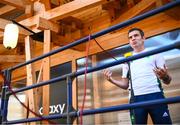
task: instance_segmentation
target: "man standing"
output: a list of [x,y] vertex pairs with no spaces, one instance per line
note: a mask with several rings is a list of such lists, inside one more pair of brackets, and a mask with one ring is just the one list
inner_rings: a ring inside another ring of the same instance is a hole
[[[123,89],[128,89],[129,85],[131,89],[131,103],[134,102],[139,102],[153,100],[158,99],[162,99],[164,98],[163,91],[161,85],[161,81],[166,84],[170,84],[171,78],[167,71],[164,58],[158,54],[146,57],[129,62],[129,65],[123,63],[123,67],[122,76],[121,80],[115,80],[112,76],[112,72],[109,70],[104,70],[103,73],[106,76],[107,80]],[[151,107],[138,108],[131,110],[130,111],[130,115],[132,124],[147,124],[148,113],[151,117],[154,124],[172,124],[167,104],[161,104],[163,105],[159,105]],[[137,28],[133,28],[129,30],[128,35],[130,45],[133,49],[133,55],[141,53],[147,51],[144,46],[145,36],[144,38],[144,33],[141,29]]]

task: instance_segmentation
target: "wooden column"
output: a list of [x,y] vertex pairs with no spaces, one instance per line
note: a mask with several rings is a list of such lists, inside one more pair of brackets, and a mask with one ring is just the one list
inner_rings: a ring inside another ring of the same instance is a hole
[[[49,100],[50,102],[49,98],[50,94],[49,85],[45,85],[47,86],[43,86],[43,115],[49,115],[49,102],[50,104]],[[46,81],[50,79],[50,57],[47,57],[43,59],[43,81]],[[45,30],[44,33],[44,51],[43,49],[44,54],[49,52],[51,47],[50,48],[51,35],[51,31],[49,30]],[[48,122],[47,121],[43,121],[43,124],[48,124]]]
[[[93,89],[94,89],[93,93],[94,97],[93,95],[94,99],[94,108],[100,108],[101,106],[101,105],[100,99],[101,101],[100,93],[100,84],[98,83],[98,79],[97,72],[93,72],[92,76],[93,74]],[[100,114],[96,114],[95,117],[95,124],[101,124],[101,118]],[[95,67],[97,63],[97,59],[96,55],[93,55],[92,58],[92,66]]]
[[[25,45],[26,61],[27,61],[33,58],[33,51],[34,53],[33,48],[34,50],[33,44],[33,40],[28,36],[26,37],[25,38]],[[27,86],[29,86],[33,84],[33,82],[34,84],[36,80],[34,79],[36,79],[35,72],[33,64],[29,64],[26,66],[27,74]],[[35,111],[36,107],[35,109],[35,104],[34,97],[35,99],[33,92],[34,90],[32,89],[27,91],[25,92],[27,92],[26,95],[27,95],[26,102],[29,103],[29,108],[33,111]],[[31,113],[29,113],[29,117],[35,117],[35,115]],[[33,124],[35,123],[30,123]]]
[[[73,99],[72,102],[73,100],[72,104],[74,109],[77,110],[78,108],[77,96],[78,98],[77,90],[77,82],[76,78],[75,78],[72,83],[72,89],[73,93],[72,91],[73,95],[73,97],[72,95]],[[77,69],[76,60],[74,60],[76,59],[72,60],[72,72],[75,72]],[[78,117],[74,120],[73,125],[79,124],[78,123]]]

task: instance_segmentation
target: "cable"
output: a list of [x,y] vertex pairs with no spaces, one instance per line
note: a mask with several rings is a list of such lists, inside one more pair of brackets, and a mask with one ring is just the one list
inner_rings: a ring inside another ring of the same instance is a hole
[[83,111],[86,99],[86,92],[87,78],[87,74],[88,60],[89,51],[90,45],[91,35],[89,35],[89,37],[88,41],[86,45],[86,57],[85,68],[85,72],[84,85],[84,93],[82,105],[80,113],[80,125],[84,124],[83,123]]
[[[86,45],[86,57],[85,68],[85,72],[84,87],[84,93],[82,105],[80,113],[80,125],[84,124],[83,123],[83,112],[86,99],[86,93],[87,79],[87,72],[88,62],[88,58],[90,46],[91,35],[89,35],[89,39]],[[94,37],[94,40],[101,49],[110,57],[117,61],[119,61],[107,51],[104,49],[103,48],[97,41]]]
[[95,38],[94,39],[94,40],[97,44],[103,51],[104,53],[105,51],[105,54],[117,61],[119,60],[117,59],[111,54],[107,51],[99,44]]

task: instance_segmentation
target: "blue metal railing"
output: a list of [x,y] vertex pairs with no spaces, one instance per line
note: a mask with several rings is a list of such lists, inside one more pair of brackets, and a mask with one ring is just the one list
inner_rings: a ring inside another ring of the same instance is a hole
[[[163,6],[159,8],[152,10],[141,15],[135,17],[129,20],[106,29],[91,35],[91,39],[93,39],[100,36],[110,32],[124,27],[137,22],[146,18],[154,15],[164,11],[171,8],[179,5],[180,4],[180,0],[177,0]],[[83,115],[86,115],[100,113],[113,111],[122,110],[144,106],[167,103],[175,103],[180,101],[180,97],[175,97],[173,98],[169,98],[157,101],[151,101],[139,103],[129,104],[118,106],[108,107],[90,110],[87,110],[83,111]],[[133,60],[145,57],[150,55],[155,54],[177,48],[180,46],[180,42],[179,42],[172,44],[156,49],[155,50],[146,52],[126,58],[124,58],[115,62],[110,63],[102,65],[88,69],[88,73],[92,72],[109,67],[122,63]],[[10,121],[6,121],[7,115],[7,109],[8,97],[13,93],[8,91],[9,90],[4,89],[3,93],[5,93],[2,98],[4,99],[1,103],[1,122],[4,124],[15,124],[25,122],[29,122],[42,120],[42,118],[33,118]],[[87,36],[68,45],[60,48],[59,48],[41,56],[34,58],[33,59],[21,64],[17,65],[6,70],[6,71],[11,72],[10,73],[16,69],[44,58],[52,55],[67,49],[85,42],[89,40],[89,36]],[[68,96],[69,96],[67,101],[68,103],[67,113],[60,115],[43,116],[43,118],[48,119],[54,119],[63,117],[67,117],[67,123],[70,123],[70,118],[73,117],[78,117],[80,113],[76,112],[71,112],[70,107],[71,109],[72,103],[72,85],[71,87],[72,81],[67,79],[68,83],[68,88],[67,86],[68,92]],[[43,82],[19,89],[14,91],[14,93],[20,92],[38,87],[49,84],[53,84],[55,82],[69,78],[77,77],[78,76],[84,74],[84,70],[81,71],[72,73],[59,77]],[[9,74],[7,78],[9,84],[10,83]],[[4,88],[5,88],[9,85],[5,85]]]

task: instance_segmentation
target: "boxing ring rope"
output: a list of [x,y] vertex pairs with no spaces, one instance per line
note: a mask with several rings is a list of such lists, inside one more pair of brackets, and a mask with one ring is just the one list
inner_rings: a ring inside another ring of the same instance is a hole
[[[4,71],[4,74],[6,78],[6,81],[3,87],[2,91],[1,112],[0,117],[1,123],[6,124],[14,124],[26,122],[40,121],[44,119],[40,118],[33,118],[23,119],[17,120],[7,121],[7,112],[8,102],[9,96],[13,94],[14,93],[20,92],[38,87],[49,84],[53,84],[55,82],[66,79],[67,83],[67,113],[52,115],[46,116],[42,116],[43,118],[48,119],[55,119],[60,118],[67,117],[67,124],[71,123],[70,122],[71,117],[78,117],[79,115],[79,111],[73,111],[71,110],[72,106],[72,79],[80,75],[84,74],[85,70],[75,72],[58,77],[54,78],[50,80],[31,85],[20,89],[14,90],[14,92],[13,93],[7,90],[9,85],[6,83],[10,83],[11,79],[11,72],[16,69],[44,58],[52,55],[69,48],[87,41],[89,36],[83,38],[58,49],[52,51],[48,53],[38,57],[34,58],[33,59],[10,68]],[[100,108],[96,109],[86,110],[83,111],[83,115],[87,115],[101,113],[114,111],[123,110],[127,110],[127,109],[140,107],[152,105],[163,104],[167,103],[167,104],[180,102],[180,96],[176,97],[174,97],[163,99],[157,100],[138,103],[128,104],[116,106]],[[134,23],[151,16],[159,13],[176,6],[180,4],[180,0],[179,0],[172,2],[161,7],[150,11],[143,14],[135,17],[125,22],[116,25],[96,33],[91,35],[91,39],[93,39],[100,36],[110,32],[114,30],[116,30]],[[140,54],[134,55],[130,57],[121,59],[117,61],[91,68],[87,70],[88,73],[96,71],[126,62],[145,57],[151,55],[166,51],[177,48],[180,48],[180,41],[177,42],[163,47],[160,47],[151,51],[145,52]]]

